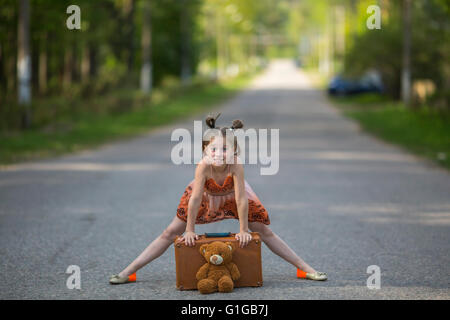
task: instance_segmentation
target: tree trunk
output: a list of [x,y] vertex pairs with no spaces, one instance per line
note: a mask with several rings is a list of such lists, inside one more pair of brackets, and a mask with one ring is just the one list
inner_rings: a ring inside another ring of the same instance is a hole
[[39,91],[41,94],[45,94],[47,90],[47,48],[46,44],[47,40],[47,34],[44,34],[41,40],[42,41],[41,43],[39,55],[39,67],[38,71],[39,85]]
[[73,56],[72,47],[70,44],[66,49],[64,56],[64,61],[63,82],[63,89],[66,90],[69,88],[72,82],[72,74]]
[[411,0],[403,0],[402,16],[403,18],[403,42],[402,65],[402,100],[405,106],[410,106],[411,90]]
[[190,60],[191,56],[190,51],[191,53],[190,42],[190,27],[189,29],[190,21],[190,8],[187,0],[182,0],[182,3],[180,13],[180,25],[181,31],[180,29],[181,41],[181,76],[182,84],[188,84],[191,79],[191,71]]
[[134,22],[135,4],[135,0],[124,0],[123,13],[125,17],[125,24],[124,28],[126,28],[125,35],[128,42],[128,46],[127,47],[128,53],[126,58],[127,62],[127,69],[130,74],[133,70],[134,65],[135,47],[134,38],[135,26]]
[[142,64],[141,69],[140,84],[141,90],[145,93],[150,94],[152,87],[152,73],[151,50],[151,4],[150,0],[143,1],[143,11],[142,34],[141,40],[142,52]]
[[18,77],[18,72],[16,72],[16,62],[15,55],[8,55],[10,56],[5,56],[5,66],[6,84],[7,92],[13,92],[15,89],[16,81],[17,75]]
[[31,66],[30,43],[29,25],[30,23],[30,6],[28,0],[20,0],[19,6],[18,25],[18,51],[17,66],[18,88],[18,103],[23,106],[22,123],[22,128],[28,128],[31,123],[31,114],[29,106],[31,102]]
[[225,74],[225,70],[226,66],[225,61],[225,55],[224,50],[225,52],[224,43],[224,30],[221,13],[217,9],[216,14],[216,50],[217,58],[216,56],[217,65],[216,78],[219,79]]
[[91,57],[89,48],[87,44],[84,44],[82,51],[82,55],[81,60],[82,58],[81,65],[81,79],[82,83],[87,83],[89,80],[90,75],[91,71],[91,61],[90,59]]
[[90,69],[89,76],[90,78],[94,78],[97,76],[98,68],[98,49],[95,45],[95,44],[90,43],[89,46],[89,53]]

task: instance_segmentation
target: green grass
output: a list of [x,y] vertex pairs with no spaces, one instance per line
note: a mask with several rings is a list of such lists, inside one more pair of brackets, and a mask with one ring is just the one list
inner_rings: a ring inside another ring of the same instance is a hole
[[384,97],[376,95],[360,95],[360,96],[340,98],[331,98],[336,106],[343,111],[344,115],[359,122],[362,128],[367,131],[388,142],[396,144],[417,155],[425,157],[450,170],[450,112],[437,111],[429,107],[423,107],[414,109],[406,108],[399,102],[391,101]]
[[[106,113],[85,111],[70,115],[63,114],[58,120],[43,127],[24,131],[0,133],[0,163],[5,164],[35,159],[55,156],[97,146],[109,141],[132,137],[148,131],[153,128],[166,124],[186,116],[190,117],[200,112],[213,109],[218,103],[231,96],[247,85],[253,75],[246,75],[222,82],[176,89],[174,94],[168,96],[161,91],[155,90],[150,103],[150,97],[140,96],[138,92],[121,92],[85,101],[76,102],[72,107],[76,108],[80,103],[88,104],[91,109],[104,104],[121,102],[126,103],[133,99],[135,105],[123,107],[127,112],[110,112]],[[84,106],[82,110],[89,109]]]

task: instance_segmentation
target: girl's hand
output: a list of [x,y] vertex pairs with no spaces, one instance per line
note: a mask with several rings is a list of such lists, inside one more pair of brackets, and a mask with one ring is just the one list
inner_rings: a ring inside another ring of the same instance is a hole
[[186,231],[183,236],[178,239],[179,242],[185,241],[185,245],[188,246],[194,246],[195,244],[195,240],[198,240],[198,236],[199,237],[195,232],[187,231]]
[[252,240],[252,236],[250,233],[243,231],[242,233],[242,231],[235,235],[235,238],[239,241],[241,249],[242,248],[248,245],[248,243]]

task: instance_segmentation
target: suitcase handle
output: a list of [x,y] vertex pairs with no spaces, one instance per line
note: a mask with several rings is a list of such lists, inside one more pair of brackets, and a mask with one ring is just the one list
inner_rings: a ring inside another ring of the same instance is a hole
[[204,234],[206,238],[215,237],[229,237],[231,236],[231,232],[228,232],[224,233],[206,233]]

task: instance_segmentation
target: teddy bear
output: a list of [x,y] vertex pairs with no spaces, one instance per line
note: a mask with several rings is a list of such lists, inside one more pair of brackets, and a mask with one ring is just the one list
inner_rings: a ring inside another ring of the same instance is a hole
[[232,262],[232,254],[234,250],[234,247],[231,242],[224,242],[216,241],[211,243],[202,245],[200,248],[200,252],[207,262],[201,267],[196,274],[196,278],[198,279],[197,287],[200,293],[205,294],[212,293],[217,291],[225,293],[231,292],[234,287],[233,281],[240,279],[240,273],[236,264]]

